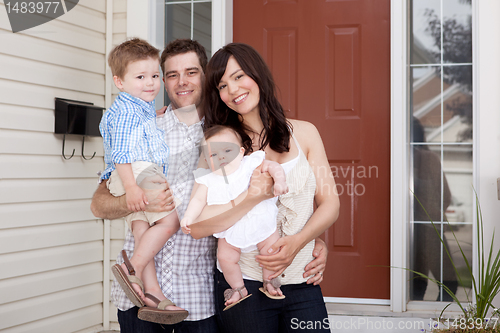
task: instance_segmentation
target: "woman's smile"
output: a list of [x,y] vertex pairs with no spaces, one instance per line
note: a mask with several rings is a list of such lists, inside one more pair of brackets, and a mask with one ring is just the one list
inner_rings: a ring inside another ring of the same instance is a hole
[[246,94],[243,94],[234,99],[233,101],[235,104],[239,104],[245,100],[248,95],[248,93],[244,93]]

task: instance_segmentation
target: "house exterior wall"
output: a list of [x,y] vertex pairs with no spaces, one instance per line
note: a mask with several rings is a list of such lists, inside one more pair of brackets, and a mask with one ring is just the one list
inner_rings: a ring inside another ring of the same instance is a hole
[[[112,45],[113,47],[121,43],[127,39],[127,0],[113,0],[113,16]],[[122,250],[126,230],[126,226],[123,219],[107,221],[104,222],[110,224],[109,233],[110,242],[109,265],[106,269],[109,271],[111,266],[115,264],[117,254]],[[110,300],[108,305],[109,309],[109,315],[110,327],[118,327],[117,310],[113,303]],[[105,107],[110,107],[119,92],[113,82],[109,82],[108,82],[112,92],[111,99]],[[109,277],[108,281],[110,290],[113,279],[113,275],[109,273]],[[112,81],[112,76],[108,79]]]
[[[75,157],[67,161],[61,157],[62,135],[54,134],[54,97],[60,97],[91,102],[108,108],[118,92],[106,74],[106,0],[83,0],[70,12],[55,20],[23,32],[12,34],[3,1],[0,1],[0,257],[0,331],[5,332],[72,332],[95,331],[103,325],[103,313],[111,323],[111,329],[117,326],[116,309],[106,297],[112,277],[109,270],[122,246],[125,228],[122,220],[105,222],[92,216],[89,208],[92,195],[96,187],[96,172],[103,169],[102,142],[100,138],[88,138],[85,142],[85,155],[89,156],[96,150],[96,157],[89,161],[80,158],[81,137],[68,137],[66,144],[66,156],[75,148]],[[477,93],[476,114],[478,190],[484,214],[486,235],[491,235],[500,211],[500,205],[496,197],[496,179],[499,175],[500,149],[498,99],[500,68],[497,60],[500,55],[499,21],[495,19],[500,13],[500,5],[494,0],[474,1],[478,20],[474,48]],[[127,32],[127,0],[113,0],[112,45],[117,45],[129,35],[138,35]],[[106,230],[109,244],[109,252],[104,249]],[[111,88],[111,98],[106,98],[107,86]],[[403,288],[401,284],[393,288],[400,294]]]
[[[105,108],[106,34],[106,0],[80,0],[77,6],[65,15],[37,27],[17,33],[12,33],[3,0],[0,1],[0,253],[0,331],[5,332],[67,332],[90,331],[103,326],[103,221],[94,217],[89,209],[92,196],[97,184],[97,172],[103,169],[102,138],[85,138],[85,156],[89,157],[96,151],[96,158],[85,161],[81,156],[82,136],[66,136],[66,157],[75,149],[75,156],[67,161],[61,155],[63,136],[54,132],[54,98],[58,97],[89,102]],[[123,32],[123,23],[117,18],[114,22],[117,32],[114,37],[118,40]],[[117,8],[125,1],[115,0]]]
[[[477,0],[473,2],[477,17],[477,28],[473,37],[473,44],[476,69],[475,81],[477,94],[476,111],[476,117],[475,121],[478,125],[478,130],[476,131],[477,149],[476,168],[478,172],[478,186],[477,191],[481,206],[484,228],[485,253],[488,253],[491,242],[491,236],[495,231],[494,255],[500,250],[500,241],[498,223],[500,212],[500,200],[499,202],[497,180],[500,176],[500,94],[500,61],[500,23],[498,19],[500,13],[500,2],[493,0],[484,1]],[[493,303],[497,308],[500,304],[500,296],[497,296]]]

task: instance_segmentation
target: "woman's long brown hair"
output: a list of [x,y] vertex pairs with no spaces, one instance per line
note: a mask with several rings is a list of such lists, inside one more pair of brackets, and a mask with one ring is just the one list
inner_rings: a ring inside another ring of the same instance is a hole
[[238,113],[228,107],[220,98],[218,87],[221,79],[225,72],[229,58],[233,56],[245,74],[254,80],[258,86],[260,95],[259,104],[260,116],[264,127],[261,133],[255,133],[261,136],[258,149],[262,150],[269,145],[271,149],[279,153],[290,151],[289,146],[291,125],[284,115],[284,111],[276,96],[276,87],[270,70],[258,52],[250,46],[242,43],[231,43],[218,50],[212,57],[207,66],[202,106],[205,117],[204,127],[209,128],[215,125],[225,125],[233,128],[241,135],[243,146],[246,151],[253,151],[251,138],[247,133],[251,132],[250,128],[244,124],[243,119]]

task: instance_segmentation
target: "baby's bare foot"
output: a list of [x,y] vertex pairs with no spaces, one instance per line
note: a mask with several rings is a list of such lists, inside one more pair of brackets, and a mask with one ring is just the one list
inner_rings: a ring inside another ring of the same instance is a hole
[[[227,299],[224,305],[227,306],[234,303],[239,301],[242,298],[248,295],[248,292],[244,286],[241,290],[241,296],[240,293],[238,291],[234,291],[233,289],[233,294],[231,295],[229,299]],[[227,289],[230,290],[232,289]]]
[[267,291],[273,296],[282,296],[283,294],[279,287],[277,287],[275,288],[272,283],[264,283],[264,286],[262,286],[266,289],[267,287]]

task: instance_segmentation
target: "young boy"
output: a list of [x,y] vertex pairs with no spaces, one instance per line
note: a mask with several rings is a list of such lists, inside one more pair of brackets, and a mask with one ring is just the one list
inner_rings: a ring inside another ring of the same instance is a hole
[[[126,41],[113,49],[108,58],[108,63],[111,68],[115,85],[121,91],[112,106],[104,114],[100,124],[100,130],[103,137],[106,167],[100,179],[108,179],[107,186],[114,196],[126,195],[127,208],[134,213],[125,217],[135,239],[135,251],[130,260],[124,255],[125,263],[121,265],[116,264],[112,268],[113,273],[127,296],[134,305],[142,308],[138,315],[140,319],[166,324],[173,324],[181,321],[187,317],[188,312],[177,307],[164,296],[158,283],[153,258],[166,242],[180,228],[177,213],[167,212],[155,213],[143,212],[148,203],[144,191],[138,186],[146,177],[148,182],[159,189],[165,186],[169,150],[164,138],[164,132],[156,127],[156,112],[154,106],[154,100],[160,89],[159,50],[142,40],[135,38]],[[145,304],[152,307],[143,308]]]

